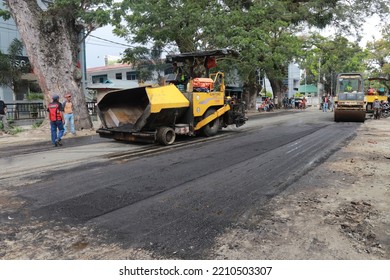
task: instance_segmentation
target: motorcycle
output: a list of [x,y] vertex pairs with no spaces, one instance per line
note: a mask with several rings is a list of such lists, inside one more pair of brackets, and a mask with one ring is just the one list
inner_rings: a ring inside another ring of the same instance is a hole
[[386,118],[390,116],[390,105],[387,103],[382,106],[382,110],[381,114],[383,118]]

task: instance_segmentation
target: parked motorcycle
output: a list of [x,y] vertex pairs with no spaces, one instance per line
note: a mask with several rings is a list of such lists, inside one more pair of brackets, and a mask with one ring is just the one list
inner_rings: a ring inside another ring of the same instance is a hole
[[382,107],[382,114],[381,114],[383,118],[386,118],[390,116],[390,105],[387,103],[385,103]]

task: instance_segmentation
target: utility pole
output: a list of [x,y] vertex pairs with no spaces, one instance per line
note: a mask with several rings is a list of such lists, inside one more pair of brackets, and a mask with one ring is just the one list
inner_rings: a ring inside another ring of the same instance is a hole
[[321,98],[322,100],[321,93],[321,57],[319,57],[318,64],[318,79],[317,88],[318,102],[319,106],[321,103]]

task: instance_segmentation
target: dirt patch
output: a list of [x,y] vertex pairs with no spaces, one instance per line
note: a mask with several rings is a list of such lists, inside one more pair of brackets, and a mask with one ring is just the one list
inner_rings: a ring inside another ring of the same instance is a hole
[[[153,259],[150,255],[141,250],[133,249],[123,249],[118,245],[106,241],[104,234],[97,233],[94,229],[85,227],[65,225],[57,222],[42,222],[29,218],[29,224],[18,223],[17,227],[14,223],[8,223],[2,220],[2,226],[0,230],[0,259],[32,259],[36,260],[59,259],[81,259],[89,260],[110,259],[114,260],[127,259],[140,259],[142,260]],[[16,219],[22,217],[14,217]]]
[[[16,134],[6,134],[0,131],[0,143],[1,147],[12,146],[16,144],[20,144],[22,145],[35,143],[44,141],[51,142],[51,137],[50,126],[49,124],[45,124],[37,128],[31,128],[30,126],[22,131]],[[67,134],[64,138],[78,137],[83,136],[96,135],[96,129],[84,129],[86,130],[77,131],[77,137],[70,134]],[[97,127],[99,127],[98,124],[93,124]]]

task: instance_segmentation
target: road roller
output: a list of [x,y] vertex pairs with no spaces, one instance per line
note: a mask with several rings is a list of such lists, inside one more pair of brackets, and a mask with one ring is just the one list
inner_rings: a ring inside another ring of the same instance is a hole
[[334,120],[337,122],[364,122],[366,117],[366,113],[364,97],[364,81],[362,73],[341,73],[337,75],[336,92],[336,97],[337,103],[334,112]]

